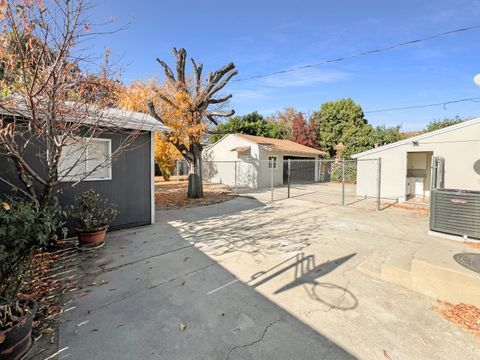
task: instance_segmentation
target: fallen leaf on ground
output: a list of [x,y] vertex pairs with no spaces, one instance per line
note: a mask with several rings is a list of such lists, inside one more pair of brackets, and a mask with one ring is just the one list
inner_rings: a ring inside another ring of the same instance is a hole
[[5,333],[1,332],[3,333],[0,333],[0,344],[4,342],[6,337]]
[[480,308],[473,305],[461,303],[457,304],[453,304],[445,301],[437,300],[439,306],[432,306],[432,310],[433,310],[446,319],[455,324],[465,331],[480,337]]
[[55,332],[55,329],[50,327],[47,328],[42,331],[44,334],[49,334]]
[[476,248],[480,248],[480,241],[472,242],[474,241],[465,241],[464,244],[471,247]]
[[187,190],[188,182],[184,181],[176,182],[174,179],[173,181],[158,183],[156,184],[155,201],[156,206],[165,209],[172,208],[191,207],[211,205],[226,201],[237,195],[231,190],[231,188],[223,184],[204,184],[204,197],[193,199],[187,197]]

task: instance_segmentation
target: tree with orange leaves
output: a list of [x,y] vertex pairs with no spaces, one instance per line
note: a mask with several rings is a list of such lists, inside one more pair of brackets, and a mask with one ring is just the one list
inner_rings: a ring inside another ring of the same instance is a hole
[[205,81],[202,76],[203,65],[191,60],[193,75],[191,79],[186,76],[186,50],[173,48],[173,53],[176,59],[175,74],[166,62],[157,59],[164,71],[166,82],[162,87],[157,81],[138,82],[131,84],[120,98],[119,105],[132,110],[141,111],[147,106],[149,113],[155,118],[169,127],[171,131],[165,135],[165,139],[175,146],[189,164],[189,180],[187,196],[193,198],[203,197],[202,170],[202,144],[211,124],[218,125],[217,117],[228,117],[234,114],[234,110],[222,111],[222,107],[233,95],[229,95],[216,98],[213,97],[224,88],[230,79],[238,73],[235,69],[235,65],[230,63],[212,73],[208,74]]
[[159,166],[162,176],[167,182],[175,169],[178,159],[179,161],[182,157],[179,152],[173,144],[169,142],[164,138],[163,133],[156,132],[154,138],[154,155],[156,164]]

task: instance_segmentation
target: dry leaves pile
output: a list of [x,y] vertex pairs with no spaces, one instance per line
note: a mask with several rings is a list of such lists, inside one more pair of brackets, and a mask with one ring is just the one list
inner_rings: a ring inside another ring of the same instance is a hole
[[210,205],[220,203],[231,199],[236,196],[229,186],[218,184],[214,184],[204,185],[204,198],[192,199],[187,197],[187,191],[188,181],[182,181],[178,182],[174,181],[158,183],[157,182],[155,198],[156,207],[164,209],[187,207],[192,207]]
[[476,307],[477,306],[461,303],[457,304],[453,304],[445,301],[437,300],[440,305],[432,306],[432,309],[446,319],[453,323],[457,325],[465,331],[469,332],[476,336],[480,336],[480,308]]
[[38,303],[38,311],[35,318],[34,327],[35,333],[39,335],[53,333],[55,330],[51,325],[58,321],[63,310],[59,303],[59,297],[63,294],[76,286],[74,282],[75,275],[70,275],[67,269],[70,264],[75,264],[78,256],[75,247],[66,243],[62,243],[65,247],[59,250],[51,251],[39,251],[33,258],[31,270],[31,275],[24,287],[21,297],[25,299],[35,299]]
[[[415,213],[419,216],[424,217],[428,217],[429,215],[429,209],[427,206],[419,205],[404,203],[397,203],[399,204],[394,204],[393,207],[399,209],[404,210]],[[386,204],[382,206],[386,206],[389,204],[385,203]]]
[[471,247],[476,248],[480,248],[480,241],[473,242],[471,241],[465,241],[464,244]]

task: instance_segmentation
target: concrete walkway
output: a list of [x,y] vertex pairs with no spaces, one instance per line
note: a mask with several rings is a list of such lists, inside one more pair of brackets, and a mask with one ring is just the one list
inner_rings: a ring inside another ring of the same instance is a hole
[[434,300],[403,288],[373,279],[356,269],[378,246],[423,243],[427,219],[393,209],[379,212],[320,205],[291,199],[267,205],[255,199],[238,198],[222,204],[200,208],[157,212],[158,223],[153,226],[111,233],[106,247],[96,252],[83,255],[83,289],[75,294],[60,329],[60,358],[77,359],[394,359],[478,359],[480,341],[449,323],[430,310]]
[[[168,224],[163,213],[159,213],[157,225],[132,230],[115,232],[109,235],[107,246],[95,253],[85,254],[83,287],[68,305],[60,330],[59,341],[61,352],[58,358],[115,360],[126,359],[287,359],[353,359],[352,355],[247,285],[239,281],[218,263],[204,254],[181,236],[176,228]],[[224,204],[205,208],[192,215],[190,210],[167,211],[169,218],[200,220],[210,215],[222,213],[226,216],[231,212],[257,208],[264,205],[248,199],[238,199]],[[228,290],[221,290],[227,284]]]

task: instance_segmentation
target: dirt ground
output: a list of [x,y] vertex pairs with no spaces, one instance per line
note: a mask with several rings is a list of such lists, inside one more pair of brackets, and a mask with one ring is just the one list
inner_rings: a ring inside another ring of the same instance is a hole
[[231,199],[237,196],[230,187],[220,184],[204,184],[204,197],[199,199],[191,199],[187,197],[187,191],[188,181],[184,179],[180,181],[172,180],[166,182],[161,178],[156,178],[155,187],[155,203],[158,209],[163,209],[203,206],[220,203]]

